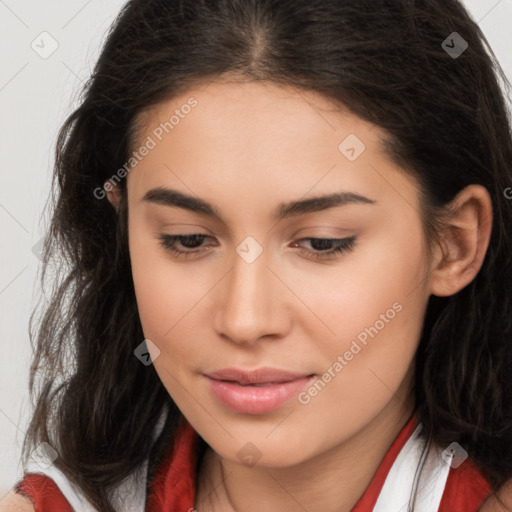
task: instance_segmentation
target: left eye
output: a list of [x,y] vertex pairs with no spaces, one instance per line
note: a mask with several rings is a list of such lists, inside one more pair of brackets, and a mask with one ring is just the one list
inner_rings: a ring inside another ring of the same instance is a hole
[[[304,238],[292,243],[292,246],[300,248],[300,252],[306,253],[310,257],[317,259],[335,257],[344,252],[348,252],[354,248],[356,241],[356,236],[342,239],[326,238]],[[203,234],[193,234],[175,235],[161,234],[159,238],[162,246],[176,255],[185,257],[202,252],[206,247],[203,243],[205,240],[213,237]],[[310,241],[311,249],[302,247],[298,244],[305,241]],[[178,242],[184,249],[176,247]]]
[[338,256],[342,253],[350,251],[355,247],[356,238],[354,235],[353,237],[341,239],[321,238],[312,238],[312,237],[300,239],[292,245],[295,245],[302,241],[310,241],[310,245],[314,250],[306,249],[303,250],[315,259],[326,259]]

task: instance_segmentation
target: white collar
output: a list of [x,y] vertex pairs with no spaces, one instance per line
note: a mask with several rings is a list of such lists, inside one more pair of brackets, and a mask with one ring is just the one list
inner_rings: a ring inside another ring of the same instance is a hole
[[[380,493],[373,512],[406,512],[413,490],[417,486],[417,497],[414,512],[437,512],[445,487],[450,467],[441,456],[442,450],[435,445],[431,447],[425,460],[424,468],[417,483],[415,481],[416,470],[421,461],[425,440],[419,436],[422,427],[419,423],[416,428],[402,448],[392,465]],[[114,502],[120,512],[145,512],[147,470],[148,458],[139,468],[118,486],[114,495]],[[43,473],[53,480],[72,507],[74,512],[98,512],[85,498],[79,489],[71,483],[65,475],[53,465],[46,465],[43,459],[29,463],[26,472]],[[167,410],[163,410],[155,428],[154,439],[160,434],[165,422]]]

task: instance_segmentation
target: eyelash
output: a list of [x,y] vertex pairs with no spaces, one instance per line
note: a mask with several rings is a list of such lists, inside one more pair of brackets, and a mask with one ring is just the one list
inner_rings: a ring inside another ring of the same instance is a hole
[[[332,243],[337,245],[334,248],[327,251],[318,251],[302,249],[301,253],[307,253],[309,257],[317,260],[326,259],[332,259],[338,257],[343,253],[352,251],[356,244],[356,236],[340,239],[306,237],[301,239],[293,244],[306,240],[312,241],[312,240]],[[209,238],[209,235],[199,234],[171,235],[162,234],[158,237],[165,250],[169,251],[178,257],[187,258],[193,254],[197,254],[204,251],[200,250],[185,250],[177,249],[175,245],[176,241],[186,239],[193,240]]]

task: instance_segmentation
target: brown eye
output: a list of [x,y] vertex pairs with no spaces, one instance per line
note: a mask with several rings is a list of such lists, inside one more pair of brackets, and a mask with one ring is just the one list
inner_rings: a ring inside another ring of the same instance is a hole
[[310,237],[301,239],[294,243],[294,245],[304,241],[310,241],[310,245],[312,249],[303,249],[310,257],[317,259],[325,259],[334,258],[342,253],[350,251],[355,247],[356,241],[356,236],[348,238],[341,239],[321,238],[314,238]]
[[[165,249],[179,256],[186,256],[190,254],[196,254],[203,251],[195,250],[198,248],[202,248],[204,240],[212,237],[202,234],[191,234],[175,235],[161,234],[159,237],[161,244]],[[183,248],[178,248],[177,243],[179,243]]]

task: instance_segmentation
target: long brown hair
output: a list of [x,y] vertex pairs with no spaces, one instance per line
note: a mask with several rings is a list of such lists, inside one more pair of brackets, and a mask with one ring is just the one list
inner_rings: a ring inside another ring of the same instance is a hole
[[[154,423],[166,403],[170,406],[169,419],[152,453],[152,461],[172,442],[180,414],[152,366],[144,366],[133,354],[144,338],[137,310],[126,233],[126,207],[117,214],[104,196],[103,185],[127,162],[135,146],[137,116],[150,106],[172,98],[196,80],[212,80],[228,72],[250,80],[266,80],[318,92],[350,109],[354,114],[386,130],[389,135],[386,147],[391,157],[422,184],[422,221],[432,242],[445,205],[468,184],[482,184],[490,192],[493,208],[492,237],[482,268],[472,283],[451,297],[431,296],[416,360],[415,409],[429,436],[443,446],[459,441],[496,489],[512,475],[512,232],[512,202],[506,192],[512,185],[512,142],[506,102],[499,80],[506,78],[480,28],[457,0],[134,0],[126,3],[112,26],[91,77],[83,89],[80,105],[63,124],[57,141],[51,223],[43,250],[42,286],[51,278],[54,284],[48,304],[32,314],[30,328],[35,354],[31,369],[30,388],[35,408],[24,445],[24,463],[35,446],[44,440],[59,451],[54,464],[81,488],[91,503],[103,512],[113,512],[108,492],[139,465],[150,452]],[[468,43],[460,55],[450,54],[442,44],[450,35]],[[122,193],[126,194],[126,180],[119,180]]]

